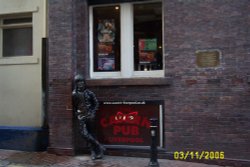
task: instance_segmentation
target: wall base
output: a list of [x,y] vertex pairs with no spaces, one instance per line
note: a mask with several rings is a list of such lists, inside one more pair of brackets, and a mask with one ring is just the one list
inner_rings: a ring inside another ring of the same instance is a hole
[[75,154],[75,150],[72,148],[63,148],[59,147],[61,148],[57,147],[48,147],[48,153],[59,155],[74,156]]
[[48,143],[48,129],[39,128],[21,127],[0,127],[0,149],[18,150],[23,151],[44,151],[47,149]]

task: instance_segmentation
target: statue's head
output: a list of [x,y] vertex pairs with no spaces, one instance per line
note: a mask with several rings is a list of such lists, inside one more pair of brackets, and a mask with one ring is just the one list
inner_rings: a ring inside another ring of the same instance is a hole
[[85,80],[83,76],[79,74],[77,74],[74,78],[75,83],[76,87],[77,90],[80,91],[84,91],[86,86],[85,84]]

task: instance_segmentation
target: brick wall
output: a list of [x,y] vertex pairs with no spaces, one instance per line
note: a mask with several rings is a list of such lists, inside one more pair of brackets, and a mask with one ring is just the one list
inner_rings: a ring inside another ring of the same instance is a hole
[[[172,94],[166,93],[174,97],[169,101],[170,107],[166,106],[165,127],[166,146],[168,151],[183,150],[214,150],[224,151],[227,158],[249,159],[250,155],[250,143],[249,145],[250,134],[249,130],[250,124],[250,94],[249,83],[247,83],[247,77],[250,71],[250,60],[249,49],[250,45],[249,20],[250,2],[246,0],[232,1],[234,0],[205,0],[171,1],[169,0],[165,2],[164,10],[165,12],[165,30],[166,76],[173,76],[174,83],[171,89]],[[195,51],[200,50],[208,50],[211,49],[218,49],[221,53],[221,59],[220,66],[213,68],[197,68],[195,61]]]
[[88,52],[88,32],[88,21],[87,2],[82,0],[49,0],[48,6],[49,34],[49,48],[48,71],[48,108],[50,135],[50,142],[49,151],[61,154],[75,154],[74,147],[74,124],[72,110],[72,104],[71,93],[73,89],[73,83],[72,85],[73,76],[79,72],[84,73],[88,73],[88,66],[86,66],[88,58],[87,54]]
[[[102,86],[103,83],[89,85],[96,94],[99,100],[113,100],[117,101],[128,100],[164,100],[164,146],[167,152],[180,151],[225,151],[225,158],[250,160],[250,130],[250,91],[248,82],[250,73],[250,36],[249,32],[250,22],[250,2],[246,0],[164,0],[164,44],[165,76],[172,79],[172,85],[139,85],[133,84],[129,86],[116,84],[108,86]],[[50,148],[71,148],[73,153],[74,144],[79,145],[80,140],[74,143],[72,125],[71,95],[72,87],[72,76],[79,71],[89,77],[88,44],[88,15],[86,2],[78,0],[49,0],[49,104]],[[221,54],[220,65],[215,68],[199,68],[196,64],[195,51],[200,50],[215,50],[219,50]]]

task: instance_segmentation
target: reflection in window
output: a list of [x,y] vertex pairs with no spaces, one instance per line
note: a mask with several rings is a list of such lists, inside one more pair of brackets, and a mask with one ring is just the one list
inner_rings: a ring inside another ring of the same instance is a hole
[[25,56],[32,55],[32,28],[28,27],[30,28],[22,28],[4,29],[3,32],[3,57],[22,56],[27,55]]

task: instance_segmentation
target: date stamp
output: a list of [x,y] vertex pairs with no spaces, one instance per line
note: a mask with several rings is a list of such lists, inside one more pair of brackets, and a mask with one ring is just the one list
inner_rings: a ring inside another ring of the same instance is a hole
[[196,159],[199,160],[220,160],[224,159],[225,155],[224,156],[224,151],[175,151],[174,154],[174,159],[177,160]]

